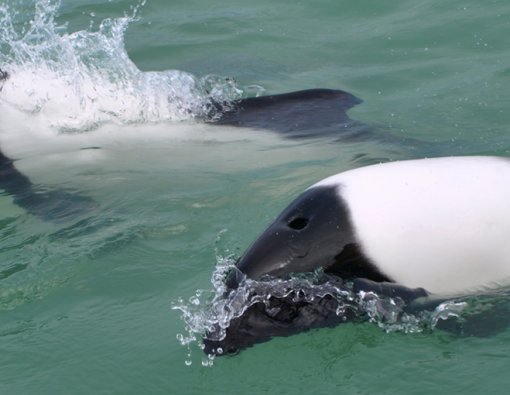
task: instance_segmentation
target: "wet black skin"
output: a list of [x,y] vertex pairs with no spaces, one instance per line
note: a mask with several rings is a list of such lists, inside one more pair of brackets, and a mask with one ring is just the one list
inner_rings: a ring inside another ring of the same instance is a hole
[[[237,263],[237,268],[227,280],[227,287],[234,293],[244,278],[259,279],[265,276],[280,277],[292,274],[309,272],[323,267],[324,281],[335,282],[339,289],[345,288],[357,293],[362,291],[374,293],[382,297],[400,298],[405,304],[428,295],[422,288],[412,289],[393,283],[392,279],[380,272],[377,268],[363,253],[356,240],[347,203],[341,197],[342,185],[315,187],[308,189],[288,206],[253,243]],[[299,290],[295,290],[288,298],[269,297],[269,309],[262,303],[257,303],[249,307],[242,316],[232,320],[223,339],[217,341],[212,334],[206,334],[204,341],[206,354],[225,355],[267,340],[274,336],[288,336],[314,328],[335,326],[345,322],[360,322],[366,319],[361,306],[344,309],[340,313],[336,310],[342,302],[329,295],[309,301],[299,297]]]
[[[317,298],[310,302],[305,301],[296,291],[285,298],[270,297],[268,301],[269,308],[279,312],[275,314],[270,314],[263,303],[259,302],[252,305],[239,317],[231,320],[224,339],[218,340],[209,335],[204,338],[204,352],[209,355],[231,355],[256,344],[265,342],[276,336],[291,336],[313,328],[333,327],[345,322],[357,320],[356,312],[352,309],[346,309],[342,315],[335,314],[340,303],[333,297],[329,296]],[[359,322],[364,320],[364,317],[359,317]]]
[[[322,186],[308,189],[288,206],[251,245],[236,265],[240,272],[249,278],[256,279],[266,275],[277,277],[287,274],[308,272],[323,267],[325,272],[337,275],[343,279],[363,278],[378,282],[391,282],[389,278],[379,271],[361,251],[356,239],[347,204],[340,197],[338,191],[343,186]],[[234,273],[227,281],[229,288],[235,288],[241,277],[238,273]]]
[[214,125],[227,125],[273,131],[286,138],[293,139],[298,139],[320,137],[332,137],[344,142],[361,140],[373,138],[372,127],[350,119],[346,113],[349,109],[362,102],[362,100],[345,91],[329,89],[310,89],[295,92],[266,96],[248,98],[226,104],[214,103],[210,121]]

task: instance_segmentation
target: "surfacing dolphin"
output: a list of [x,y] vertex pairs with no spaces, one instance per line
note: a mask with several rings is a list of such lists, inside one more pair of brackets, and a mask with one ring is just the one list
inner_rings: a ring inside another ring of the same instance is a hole
[[[510,283],[510,159],[497,157],[451,157],[394,162],[364,167],[338,174],[315,184],[294,200],[252,244],[238,262],[235,269],[226,282],[233,293],[245,279],[263,279],[268,276],[284,278],[291,273],[302,273],[322,269],[327,277],[326,281],[337,278],[339,290],[350,282],[350,290],[397,297],[407,303],[430,294],[445,298],[487,292]],[[349,309],[338,312],[340,300],[327,296],[307,301],[295,293],[287,297],[250,306],[243,315],[233,320],[224,337],[217,338],[213,332],[205,335],[206,352],[213,353],[234,351],[268,339],[272,336],[285,336],[315,327],[335,325],[356,318]]]

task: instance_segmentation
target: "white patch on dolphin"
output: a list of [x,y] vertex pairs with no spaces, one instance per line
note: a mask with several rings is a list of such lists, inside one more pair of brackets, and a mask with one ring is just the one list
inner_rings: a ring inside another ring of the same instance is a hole
[[322,267],[344,278],[367,278],[373,281],[389,281],[411,288],[421,287],[434,294],[456,295],[482,291],[510,284],[510,172],[510,159],[495,157],[448,157],[395,162],[369,166],[341,173],[325,179],[312,186],[286,208],[252,245],[238,263],[238,268],[248,276],[255,278],[267,274],[278,276],[287,273],[307,271]]

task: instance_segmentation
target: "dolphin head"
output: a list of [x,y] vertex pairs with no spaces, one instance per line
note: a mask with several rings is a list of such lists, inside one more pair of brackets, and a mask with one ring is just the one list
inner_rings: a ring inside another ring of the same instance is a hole
[[[339,256],[347,245],[353,245],[355,241],[348,210],[339,193],[340,186],[316,186],[307,190],[291,203],[259,236],[240,259],[237,264],[237,269],[247,277],[253,279],[266,275],[277,277],[287,274],[307,272],[322,267],[326,268],[334,264]],[[228,281],[228,286],[236,288],[239,276],[232,275]]]

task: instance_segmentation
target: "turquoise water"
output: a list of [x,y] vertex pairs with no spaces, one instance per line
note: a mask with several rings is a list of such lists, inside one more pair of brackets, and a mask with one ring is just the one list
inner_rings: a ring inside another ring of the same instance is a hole
[[[194,340],[183,346],[177,337],[189,337],[181,311],[172,309],[179,300],[192,311],[202,312],[214,286],[210,281],[217,263],[224,264],[232,254],[239,256],[255,237],[301,190],[329,175],[370,163],[427,156],[484,154],[510,156],[510,44],[510,4],[503,1],[395,1],[389,4],[372,1],[317,2],[179,1],[61,1],[10,1],[0,6],[0,67],[12,74],[0,93],[0,149],[18,160],[15,165],[43,188],[65,188],[94,199],[95,205],[79,216],[65,221],[42,220],[17,207],[7,195],[0,196],[0,392],[7,394],[71,394],[360,393],[364,394],[507,393],[510,329],[486,331],[506,315],[507,298],[478,323],[482,336],[457,336],[442,330],[407,333],[384,330],[375,323],[347,324],[259,344],[233,357],[207,359]],[[268,132],[209,127],[200,123],[209,91],[223,100],[265,92],[271,94],[317,87],[344,89],[365,101],[348,112],[351,118],[376,127],[377,133],[396,137],[386,142],[377,140],[341,145],[328,140],[288,141]],[[76,147],[102,146],[101,150],[76,151]],[[416,140],[416,144],[398,143],[398,137]],[[235,78],[237,86],[225,82],[225,77]],[[493,302],[484,298],[476,308]]]

